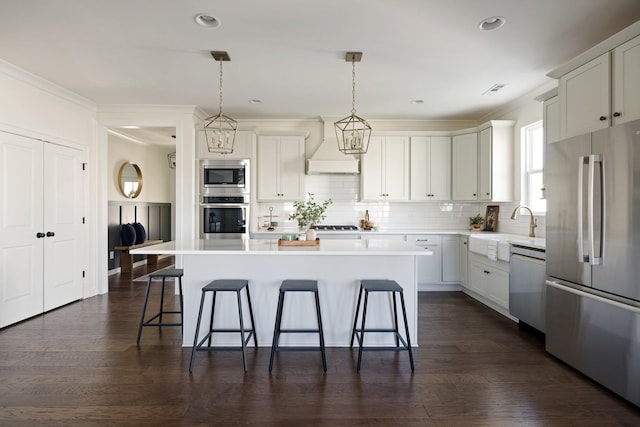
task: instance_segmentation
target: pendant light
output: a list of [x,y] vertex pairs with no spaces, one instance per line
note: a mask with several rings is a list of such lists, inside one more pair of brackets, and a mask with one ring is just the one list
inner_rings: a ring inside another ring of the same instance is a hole
[[229,154],[233,152],[237,128],[237,122],[231,118],[223,114],[222,110],[223,102],[223,76],[222,65],[224,61],[230,61],[230,57],[226,51],[211,51],[212,57],[219,62],[220,66],[219,78],[220,82],[219,89],[219,113],[204,120],[204,128],[208,151],[214,153]]
[[363,154],[367,152],[372,129],[366,120],[356,115],[355,102],[355,62],[360,62],[362,57],[362,52],[347,52],[346,57],[346,62],[352,62],[352,107],[350,115],[334,123],[339,150],[345,154]]

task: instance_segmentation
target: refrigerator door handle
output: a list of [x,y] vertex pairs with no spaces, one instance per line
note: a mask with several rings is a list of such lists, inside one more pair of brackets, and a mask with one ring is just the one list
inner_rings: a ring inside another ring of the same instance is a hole
[[[600,265],[602,260],[601,256],[602,252],[602,238],[598,239],[600,246],[600,250],[596,253],[595,246],[596,241],[594,216],[595,202],[595,169],[596,163],[602,164],[600,155],[593,154],[589,156],[588,177],[588,194],[587,217],[588,238],[590,265]],[[601,198],[604,197],[602,181],[603,172],[600,173],[600,182]],[[602,218],[602,210],[600,205],[601,216]],[[602,220],[600,226],[602,228]]]
[[577,248],[578,262],[582,263],[589,262],[589,257],[584,255],[584,238],[583,209],[584,203],[583,196],[584,168],[585,164],[589,164],[589,160],[588,156],[578,156],[578,183],[577,220]]

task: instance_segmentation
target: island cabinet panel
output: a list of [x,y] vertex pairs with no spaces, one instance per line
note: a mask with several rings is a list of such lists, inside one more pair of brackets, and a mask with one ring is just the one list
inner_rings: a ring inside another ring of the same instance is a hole
[[409,137],[381,136],[372,136],[370,142],[368,151],[362,158],[361,191],[361,199],[367,201],[409,201]]
[[[249,283],[259,346],[270,347],[272,340],[279,288],[284,279],[317,279],[326,346],[349,347],[359,286],[362,279],[393,279],[403,288],[412,346],[417,346],[417,261],[429,254],[404,241],[392,240],[321,240],[317,247],[279,246],[277,239],[265,240],[220,239],[172,242],[131,250],[135,254],[179,255],[183,260],[184,324],[183,346],[193,345],[202,287],[216,279],[247,279]],[[316,327],[315,305],[311,294],[301,293],[292,297],[285,305],[282,327],[303,329]],[[393,322],[393,311],[390,306],[390,294],[375,293],[369,297],[367,312],[367,327],[388,328]],[[216,328],[237,328],[239,322],[235,296],[220,295],[221,301],[216,307]],[[281,342],[285,345],[318,345],[318,334],[284,334]],[[371,334],[365,338],[365,345],[395,345],[394,335],[390,334]],[[213,344],[225,346],[237,345],[238,336],[233,334],[218,334]],[[204,318],[210,317],[210,304],[205,309]],[[248,315],[246,307],[243,312]]]
[[410,197],[412,201],[445,201],[451,199],[451,136],[434,136],[432,137],[411,137]]
[[257,200],[262,201],[293,201],[305,199],[304,179],[305,149],[303,136],[261,136],[258,138],[257,155]]

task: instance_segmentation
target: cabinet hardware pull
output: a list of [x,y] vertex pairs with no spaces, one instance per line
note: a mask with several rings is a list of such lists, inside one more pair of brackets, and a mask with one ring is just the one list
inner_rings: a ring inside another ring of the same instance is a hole
[[49,237],[54,237],[55,235],[55,233],[54,232],[50,232],[50,231],[46,233],[46,236]]
[[38,232],[36,235],[37,238],[44,238],[45,236],[45,234],[41,232]]
[[614,112],[613,115],[615,117],[620,117],[621,115],[621,113],[619,112]]
[[599,120],[602,121],[603,121],[607,120],[606,116],[600,116]]
[[485,275],[486,274],[490,274],[490,272],[486,270],[484,270]]

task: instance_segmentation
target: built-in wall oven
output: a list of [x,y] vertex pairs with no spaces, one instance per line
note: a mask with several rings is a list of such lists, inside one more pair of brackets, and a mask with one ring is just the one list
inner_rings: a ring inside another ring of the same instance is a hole
[[201,160],[200,165],[200,238],[205,239],[224,239],[247,238],[249,234],[250,183],[249,166],[249,160]]

